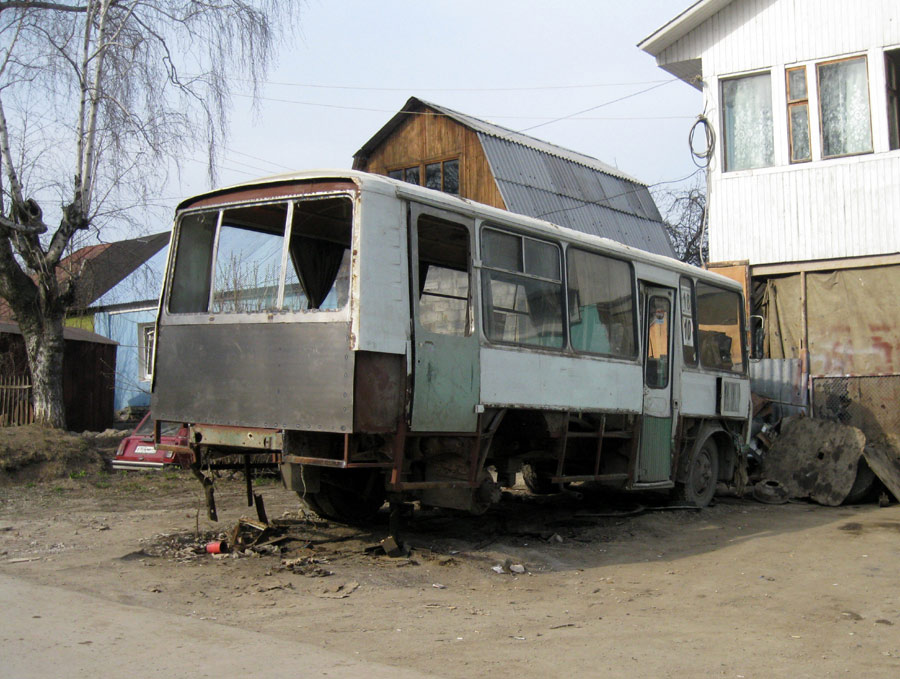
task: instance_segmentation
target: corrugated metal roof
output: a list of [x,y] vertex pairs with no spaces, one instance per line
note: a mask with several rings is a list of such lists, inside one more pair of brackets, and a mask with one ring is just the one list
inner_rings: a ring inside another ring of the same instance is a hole
[[480,133],[479,138],[506,206],[510,211],[542,219],[587,233],[612,239],[627,245],[667,256],[674,256],[674,252],[662,226],[660,214],[646,186],[628,179],[612,175],[503,139]]
[[368,156],[370,152],[379,146],[409,115],[427,107],[442,115],[446,116],[481,134],[506,140],[525,147],[558,157],[565,160],[583,165],[592,169],[636,183],[641,183],[618,169],[592,157],[468,115],[443,106],[426,101],[416,97],[411,97],[396,115],[391,118],[383,127],[354,154],[354,169],[362,169],[359,160]]
[[400,111],[354,154],[354,169],[363,169],[368,155],[377,148],[412,114],[427,109],[448,117],[477,133],[506,207],[509,211],[542,219],[665,256],[674,257],[675,253],[665,232],[660,215],[646,185],[611,166],[591,157],[412,96]]

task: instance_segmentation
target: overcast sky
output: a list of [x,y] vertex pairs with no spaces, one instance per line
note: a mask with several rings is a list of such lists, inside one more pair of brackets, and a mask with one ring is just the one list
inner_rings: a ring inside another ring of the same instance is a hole
[[[252,113],[246,83],[235,82],[230,135],[217,183],[219,187],[289,170],[350,167],[353,154],[413,95],[601,159],[651,185],[683,178],[696,170],[686,144],[689,130],[702,105],[701,93],[665,73],[635,44],[690,5],[690,0],[566,0],[551,3],[523,0],[342,0],[308,0],[301,14],[299,36],[281,52],[263,92],[258,113]],[[201,155],[187,161],[180,182],[173,182],[162,202],[173,209],[178,200],[210,188]],[[554,119],[593,109],[562,121]]]

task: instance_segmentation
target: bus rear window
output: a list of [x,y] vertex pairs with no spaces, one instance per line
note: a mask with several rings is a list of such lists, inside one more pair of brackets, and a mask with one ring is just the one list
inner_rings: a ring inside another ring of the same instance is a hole
[[700,363],[705,368],[741,373],[745,372],[741,334],[742,300],[737,292],[722,289],[699,281],[695,288],[697,311],[697,337],[699,345]]
[[352,223],[352,201],[344,196],[259,204],[186,215],[181,219],[169,305],[170,313],[210,313],[222,314],[287,311],[336,310],[346,306],[349,295],[350,246]]

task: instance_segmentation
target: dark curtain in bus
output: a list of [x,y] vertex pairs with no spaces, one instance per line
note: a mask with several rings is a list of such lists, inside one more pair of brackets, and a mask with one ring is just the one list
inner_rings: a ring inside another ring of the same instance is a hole
[[344,245],[296,235],[291,238],[291,255],[297,269],[298,277],[309,302],[309,309],[318,309],[324,301],[334,284],[339,270],[345,249]]

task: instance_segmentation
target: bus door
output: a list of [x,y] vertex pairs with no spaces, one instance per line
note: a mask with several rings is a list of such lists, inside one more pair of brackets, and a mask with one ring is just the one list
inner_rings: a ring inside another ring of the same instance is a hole
[[479,402],[480,382],[478,337],[475,332],[471,254],[474,228],[473,220],[437,209],[415,204],[410,204],[410,276],[413,324],[413,384],[411,418],[411,431],[474,432],[477,420],[476,406]]
[[672,400],[672,365],[671,356],[672,334],[672,315],[674,299],[674,290],[641,283],[641,296],[643,307],[643,412],[638,460],[635,483],[655,483],[668,482],[671,478]]

